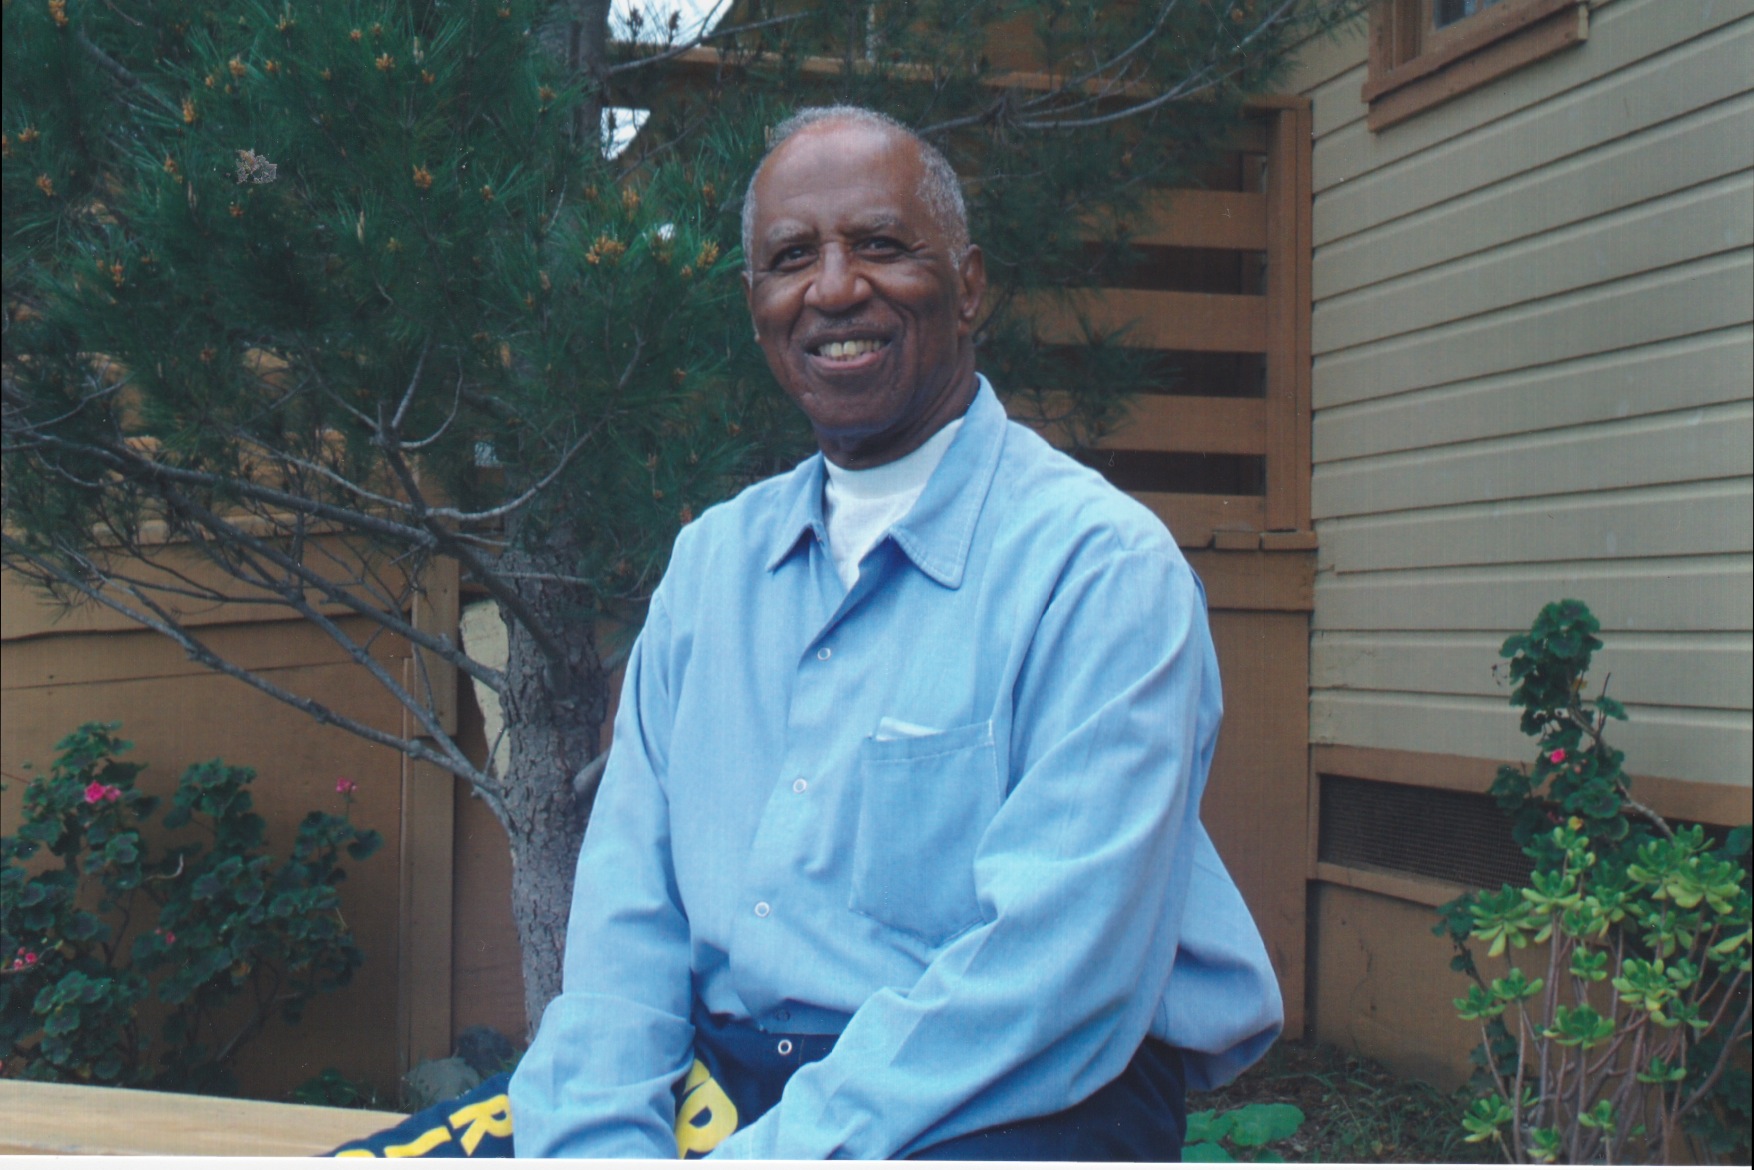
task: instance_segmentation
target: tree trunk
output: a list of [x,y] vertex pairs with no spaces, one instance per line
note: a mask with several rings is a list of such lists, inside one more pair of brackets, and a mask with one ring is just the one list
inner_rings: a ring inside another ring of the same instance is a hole
[[[512,908],[521,946],[527,1027],[532,1038],[546,1006],[560,991],[566,928],[576,862],[589,810],[575,797],[573,779],[598,754],[606,705],[606,678],[598,652],[586,594],[576,586],[520,574],[562,575],[570,566],[536,552],[507,552],[499,565],[507,582],[558,646],[559,655],[545,652],[527,626],[502,606],[508,634],[506,683],[502,698],[509,752],[502,821],[507,832],[512,858]],[[560,536],[549,547],[565,547]]]
[[574,116],[574,144],[581,150],[594,151],[601,135],[601,115],[606,106],[608,33],[611,0],[576,0],[575,15],[569,30],[568,63],[575,76],[586,77],[586,92]]

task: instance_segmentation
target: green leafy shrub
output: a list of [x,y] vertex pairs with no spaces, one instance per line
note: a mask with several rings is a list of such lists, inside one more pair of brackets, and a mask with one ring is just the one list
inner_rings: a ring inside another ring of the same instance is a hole
[[293,1090],[291,1097],[295,1103],[331,1107],[362,1109],[385,1109],[387,1105],[374,1086],[367,1082],[352,1080],[335,1067],[326,1067],[318,1075],[310,1078]]
[[[1628,718],[1622,705],[1603,692],[1590,702],[1583,694],[1600,624],[1583,603],[1570,600],[1545,606],[1527,634],[1510,637],[1503,646],[1524,731],[1540,741],[1533,769],[1502,767],[1492,788],[1533,866],[1526,886],[1471,893],[1442,908],[1437,932],[1450,934],[1459,951],[1452,965],[1476,982],[1455,1005],[1462,1018],[1480,1024],[1484,1044],[1475,1053],[1481,1088],[1462,1119],[1469,1143],[1494,1142],[1512,1162],[1583,1162],[1663,1161],[1681,1125],[1716,1154],[1747,1150],[1750,944],[1749,828],[1743,825],[1715,843],[1701,826],[1672,826],[1632,797],[1622,754],[1603,738],[1608,722]],[[1530,963],[1488,980],[1477,967],[1469,944],[1484,945],[1492,957],[1530,952]]]
[[[376,831],[357,829],[345,814],[307,813],[286,859],[268,852],[263,819],[251,811],[252,770],[215,761],[193,765],[183,774],[161,823],[167,831],[193,825],[206,839],[180,839],[155,850],[141,832],[160,802],[134,783],[146,765],[117,759],[133,745],[114,737],[119,724],[87,723],[56,745],[60,756],[48,773],[28,779],[18,833],[0,839],[0,1052],[7,1077],[231,1093],[231,1061],[274,1015],[295,1023],[313,996],[346,984],[364,959],[338,909],[341,852],[362,861],[382,844]],[[156,1046],[141,1020],[152,1000],[164,1018]],[[45,847],[61,864],[33,870],[27,864]],[[354,784],[342,779],[336,789],[349,805]]]
[[1291,1137],[1306,1120],[1302,1110],[1293,1104],[1256,1102],[1225,1111],[1206,1110],[1189,1114],[1182,1157],[1183,1162],[1233,1162],[1237,1161],[1284,1162],[1284,1156],[1265,1148],[1271,1143]]

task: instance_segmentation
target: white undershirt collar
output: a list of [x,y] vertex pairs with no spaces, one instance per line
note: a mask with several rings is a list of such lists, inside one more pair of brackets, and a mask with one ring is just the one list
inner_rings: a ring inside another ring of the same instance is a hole
[[825,458],[824,515],[830,551],[843,584],[850,589],[858,577],[858,563],[912,508],[964,421],[960,416],[944,425],[913,452],[886,464],[859,470],[842,468]]

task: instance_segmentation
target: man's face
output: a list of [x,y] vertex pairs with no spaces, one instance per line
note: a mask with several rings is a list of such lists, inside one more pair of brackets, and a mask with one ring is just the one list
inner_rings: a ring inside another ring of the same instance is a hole
[[797,133],[770,158],[756,185],[756,214],[746,292],[757,335],[776,380],[810,419],[823,453],[842,467],[863,468],[889,462],[910,452],[967,406],[975,384],[972,330],[986,284],[979,249],[954,257],[946,233],[919,194],[923,165],[915,146],[902,136],[855,123],[825,123]]

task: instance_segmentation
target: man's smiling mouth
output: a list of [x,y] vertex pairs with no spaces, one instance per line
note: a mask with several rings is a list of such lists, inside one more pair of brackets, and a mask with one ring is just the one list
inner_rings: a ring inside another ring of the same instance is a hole
[[807,351],[814,356],[836,361],[852,360],[875,352],[885,347],[887,342],[874,339],[855,339],[840,341],[829,341],[816,346],[807,347]]

